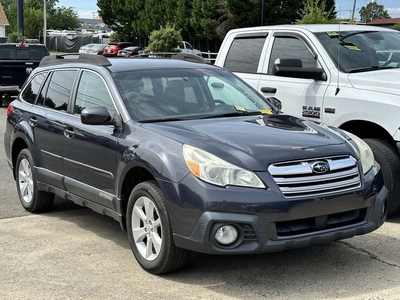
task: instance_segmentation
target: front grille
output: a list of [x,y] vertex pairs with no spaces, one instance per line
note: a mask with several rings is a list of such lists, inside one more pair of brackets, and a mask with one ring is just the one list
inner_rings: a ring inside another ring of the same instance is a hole
[[[287,198],[291,198],[308,196],[322,196],[344,191],[352,190],[360,187],[361,183],[360,174],[356,160],[351,156],[338,156],[333,157],[328,157],[305,160],[276,163],[270,166],[268,170],[283,194]],[[324,162],[329,164],[329,170],[322,174],[315,173],[311,167],[317,162]]]

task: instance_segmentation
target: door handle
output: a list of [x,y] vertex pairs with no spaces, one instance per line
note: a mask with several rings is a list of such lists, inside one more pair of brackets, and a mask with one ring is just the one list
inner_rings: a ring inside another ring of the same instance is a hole
[[266,93],[276,93],[277,91],[277,89],[272,87],[262,87],[260,88],[261,92]]
[[34,127],[37,126],[38,121],[37,121],[36,117],[32,116],[30,117],[28,122],[30,126]]
[[75,131],[71,128],[66,129],[68,128],[64,129],[64,136],[68,138],[73,138],[75,135]]

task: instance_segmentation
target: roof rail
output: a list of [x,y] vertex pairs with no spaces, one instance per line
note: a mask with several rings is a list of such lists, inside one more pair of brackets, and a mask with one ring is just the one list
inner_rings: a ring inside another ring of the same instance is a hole
[[80,62],[93,64],[99,66],[111,66],[111,64],[109,60],[105,57],[101,55],[97,55],[82,53],[67,53],[69,54],[57,55],[51,55],[43,57],[43,58],[40,63],[39,66],[48,66],[52,65],[63,64],[73,62]]
[[202,57],[198,55],[184,53],[168,52],[161,52],[157,53],[149,53],[132,56],[132,58],[168,58],[182,60],[193,62],[202,63],[209,63],[207,60]]

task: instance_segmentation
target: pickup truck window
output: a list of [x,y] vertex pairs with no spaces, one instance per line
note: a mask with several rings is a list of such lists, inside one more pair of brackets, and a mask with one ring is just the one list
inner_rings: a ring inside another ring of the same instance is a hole
[[309,51],[307,46],[299,39],[292,37],[275,37],[269,62],[268,70],[268,74],[273,74],[273,65],[277,59],[300,59],[302,62],[302,67],[308,67],[313,68],[317,67],[317,62],[315,59],[313,54]]
[[362,70],[367,71],[373,69],[378,69],[381,67],[400,67],[400,33],[396,32],[359,31],[345,31],[341,32],[328,32],[314,33],[321,42],[330,55],[332,59],[341,71],[347,73]]
[[224,66],[227,69],[233,72],[253,73],[257,73],[259,63],[261,54],[265,41],[265,37],[260,37],[256,38],[245,38],[235,39],[232,44],[227,55]]

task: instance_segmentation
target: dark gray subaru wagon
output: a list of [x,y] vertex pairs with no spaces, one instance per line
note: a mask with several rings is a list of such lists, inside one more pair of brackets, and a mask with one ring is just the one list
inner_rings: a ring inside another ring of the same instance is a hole
[[381,172],[369,147],[356,136],[335,128],[283,114],[276,99],[265,99],[244,82],[228,71],[208,64],[177,59],[127,58],[109,58],[83,54],[71,56],[47,56],[29,77],[17,99],[9,105],[4,143],[8,162],[13,171],[20,200],[26,210],[36,212],[50,209],[55,195],[114,218],[127,231],[131,247],[138,263],[146,270],[156,275],[177,270],[187,263],[191,251],[213,254],[244,254],[265,253],[338,240],[371,232],[382,225],[386,217],[386,194]]

